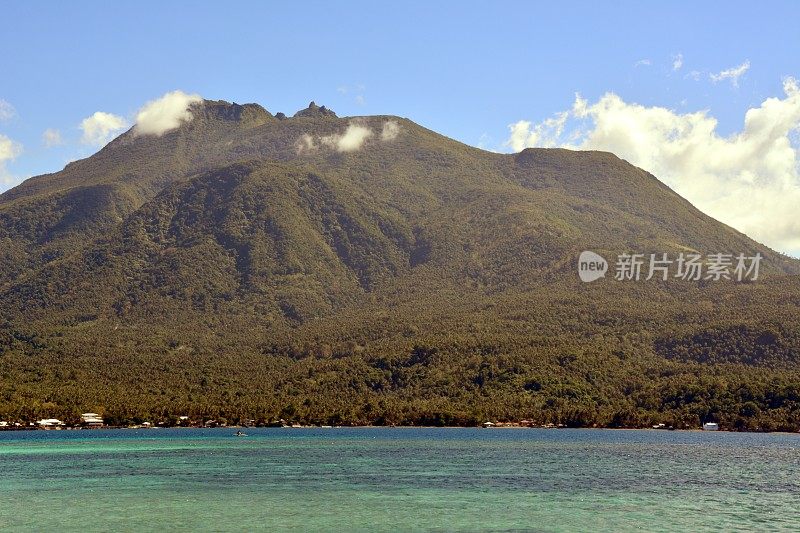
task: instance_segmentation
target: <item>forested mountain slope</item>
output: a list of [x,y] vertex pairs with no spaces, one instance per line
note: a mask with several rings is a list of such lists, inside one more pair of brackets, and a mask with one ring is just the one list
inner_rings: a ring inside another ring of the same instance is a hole
[[[469,147],[395,116],[341,118],[313,104],[293,117],[273,115],[258,105],[205,101],[192,107],[192,120],[160,136],[126,132],[90,158],[71,163],[61,172],[33,178],[0,196],[0,418],[71,417],[90,409],[119,422],[183,415],[266,420],[279,417],[322,423],[473,423],[488,418],[524,418],[575,425],[636,426],[659,421],[693,426],[709,418],[744,430],[800,427],[800,334],[798,320],[800,262],[777,253],[701,213],[656,178],[609,153],[530,148],[518,154],[496,154]],[[763,255],[758,281],[614,281],[614,260],[621,253],[678,253]],[[584,249],[602,254],[611,264],[606,279],[584,285],[577,277],[577,259]]]

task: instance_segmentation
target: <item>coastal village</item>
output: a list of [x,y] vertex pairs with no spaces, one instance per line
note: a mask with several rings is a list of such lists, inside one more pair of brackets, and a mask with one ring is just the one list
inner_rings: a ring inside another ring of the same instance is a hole
[[[179,417],[175,420],[161,420],[154,423],[147,421],[122,426],[106,424],[102,416],[96,413],[82,413],[79,421],[66,422],[56,418],[45,418],[34,421],[23,422],[19,421],[0,421],[0,430],[56,430],[109,429],[123,428],[140,429],[180,427],[197,428],[242,427],[298,428],[308,428],[315,427],[326,428],[335,427],[330,425],[306,425],[283,419],[267,421],[254,419],[242,421],[237,424],[228,424],[226,420],[210,419],[194,419],[184,415]],[[551,424],[537,425],[527,419],[517,422],[492,422],[488,421],[478,426],[484,428],[525,427],[558,428],[566,426]]]
[[291,428],[314,427],[334,427],[332,426],[303,425],[296,422],[288,422],[283,419],[268,421],[246,420],[236,424],[228,424],[226,420],[210,419],[195,419],[185,415],[177,417],[177,419],[161,420],[156,422],[144,421],[126,425],[119,425],[107,424],[100,414],[94,413],[84,413],[80,415],[80,419],[69,422],[54,418],[45,418],[34,421],[14,421],[0,420],[0,431],[7,430],[71,430],[94,429],[117,429],[121,428],[138,429],[172,428],[176,427],[197,428],[242,427],[280,427]]
[[[34,421],[14,421],[0,420],[0,431],[27,430],[71,430],[94,429],[115,429],[119,428],[140,429],[171,428],[175,427],[198,428],[251,427],[286,428],[320,428],[343,427],[330,425],[306,424],[280,419],[268,421],[254,419],[241,421],[236,424],[229,424],[225,419],[195,419],[186,415],[180,416],[176,419],[162,420],[156,422],[144,421],[122,426],[106,424],[102,416],[98,413],[88,412],[80,415],[80,419],[67,422],[54,418],[45,418]],[[563,424],[555,424],[551,423],[539,424],[531,420],[524,419],[519,421],[508,422],[500,421],[487,421],[475,427],[487,429],[518,428],[557,429],[568,428]],[[716,431],[720,429],[719,424],[712,422],[706,422],[699,428],[682,428],[686,429],[701,429],[705,431]],[[662,423],[654,425],[649,429],[660,430],[674,430],[674,427]]]

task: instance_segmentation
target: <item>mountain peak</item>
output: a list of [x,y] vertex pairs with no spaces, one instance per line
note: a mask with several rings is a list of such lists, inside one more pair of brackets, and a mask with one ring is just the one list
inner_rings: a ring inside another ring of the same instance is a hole
[[299,111],[293,117],[337,117],[336,113],[325,106],[319,106],[312,100],[307,108]]

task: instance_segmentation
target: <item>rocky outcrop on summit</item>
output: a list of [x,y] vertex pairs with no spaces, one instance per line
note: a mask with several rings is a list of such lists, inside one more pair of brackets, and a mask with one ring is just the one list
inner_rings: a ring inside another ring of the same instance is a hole
[[195,119],[202,118],[214,120],[220,120],[244,122],[251,124],[262,124],[273,118],[272,114],[259,104],[251,103],[241,105],[236,103],[230,103],[224,100],[214,101],[206,100],[191,107],[191,111]]
[[293,117],[337,117],[336,113],[329,109],[324,106],[318,106],[313,100],[307,108],[299,111]]

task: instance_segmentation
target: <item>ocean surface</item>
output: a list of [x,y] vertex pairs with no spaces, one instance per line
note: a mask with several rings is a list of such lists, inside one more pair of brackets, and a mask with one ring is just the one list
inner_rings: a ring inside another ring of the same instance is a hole
[[234,437],[234,429],[178,429],[0,432],[0,529],[14,531],[310,531],[712,531],[800,530],[800,435],[654,431],[394,428],[250,429],[247,437]]

